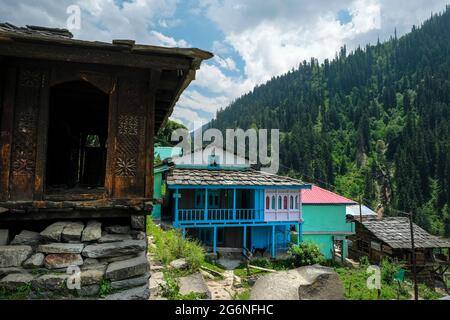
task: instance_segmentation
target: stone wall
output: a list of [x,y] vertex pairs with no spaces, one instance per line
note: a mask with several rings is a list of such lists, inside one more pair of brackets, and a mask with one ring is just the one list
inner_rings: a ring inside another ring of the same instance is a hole
[[10,232],[6,229],[0,230],[0,297],[14,296],[18,292],[24,293],[20,298],[39,299],[106,299],[113,300],[148,299],[149,264],[147,258],[147,238],[143,228],[142,217],[132,219],[128,224],[114,224],[97,221],[59,221],[49,224],[45,229],[36,231],[23,230],[10,238]]

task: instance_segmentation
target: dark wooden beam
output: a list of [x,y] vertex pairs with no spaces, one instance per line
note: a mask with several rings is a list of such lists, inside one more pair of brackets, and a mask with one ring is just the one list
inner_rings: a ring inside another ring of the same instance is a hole
[[26,58],[72,62],[88,63],[110,65],[117,65],[130,67],[175,70],[183,69],[188,70],[191,66],[191,59],[184,57],[175,57],[143,54],[130,52],[120,51],[113,47],[98,48],[93,46],[87,47],[76,46],[64,44],[56,45],[52,43],[50,44],[22,42],[9,39],[0,38],[0,55]]

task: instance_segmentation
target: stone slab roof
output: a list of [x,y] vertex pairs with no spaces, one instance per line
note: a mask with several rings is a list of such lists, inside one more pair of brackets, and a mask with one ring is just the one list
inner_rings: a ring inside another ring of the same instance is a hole
[[[394,249],[407,249],[411,248],[409,219],[405,217],[387,217],[380,220],[368,220],[361,223],[378,238]],[[438,237],[430,234],[418,226],[414,224],[414,232],[415,248],[450,248],[450,240]]]
[[175,168],[177,167],[171,169],[167,178],[167,185],[198,186],[277,186],[302,187],[308,185],[301,181],[287,177],[270,174],[251,169],[245,170],[227,170],[221,169],[215,170],[207,169]]

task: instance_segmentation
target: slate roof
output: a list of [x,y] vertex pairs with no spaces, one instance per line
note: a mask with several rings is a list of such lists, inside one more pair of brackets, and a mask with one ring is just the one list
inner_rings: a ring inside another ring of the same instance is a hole
[[315,185],[312,185],[311,189],[302,190],[302,204],[325,204],[336,205],[340,204],[351,205],[357,203],[354,201],[349,199]]
[[69,39],[73,38],[73,34],[66,29],[52,28],[47,27],[37,26],[28,25],[24,27],[18,27],[12,24],[5,22],[7,23],[0,23],[0,31],[13,32],[17,34],[28,35],[38,36],[57,37],[65,38]]
[[202,186],[268,186],[296,186],[300,187],[308,185],[301,181],[287,177],[269,174],[251,169],[245,170],[227,170],[221,169],[215,170],[207,169],[175,168],[177,167],[171,169],[166,180],[168,185]]
[[[379,239],[395,249],[407,249],[411,248],[409,219],[405,217],[387,217],[380,220],[371,220],[363,221],[362,224]],[[414,224],[414,232],[415,248],[450,248],[450,240],[444,239],[430,234],[418,226]]]

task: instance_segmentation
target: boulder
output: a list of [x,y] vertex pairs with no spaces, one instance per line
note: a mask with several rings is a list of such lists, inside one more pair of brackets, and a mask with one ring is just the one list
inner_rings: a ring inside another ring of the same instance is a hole
[[81,235],[83,231],[85,225],[81,222],[68,222],[64,228],[61,235],[62,235],[62,240],[66,242],[79,242],[81,239]]
[[37,268],[43,266],[45,255],[42,253],[37,253],[33,255],[24,262],[23,265],[26,268]]
[[40,244],[43,240],[43,237],[37,232],[25,230],[24,230],[17,234],[13,239],[10,244],[13,245],[31,245],[31,246]]
[[131,225],[132,229],[144,231],[146,228],[146,216],[145,216],[139,215],[141,216],[131,216]]
[[37,249],[38,252],[42,252],[47,254],[52,253],[56,254],[65,253],[80,253],[82,252],[84,248],[84,244],[78,243],[51,243],[47,244],[39,245]]
[[100,222],[94,220],[90,220],[87,224],[82,233],[81,241],[84,242],[90,242],[95,241],[101,238],[102,235],[101,224]]
[[99,258],[114,257],[131,254],[136,254],[146,250],[146,245],[145,241],[139,240],[126,240],[124,241],[111,243],[95,244],[89,245],[85,247],[82,253],[84,257],[93,258]]
[[27,284],[31,283],[31,282],[34,278],[34,276],[28,273],[12,273],[14,274],[10,274],[3,278],[0,282],[0,288],[2,288],[10,290],[15,290],[20,287]]
[[7,229],[0,229],[0,246],[3,246],[8,244],[9,242],[9,230]]
[[46,274],[32,280],[31,283],[33,289],[37,291],[43,291],[41,292],[63,290],[67,288],[67,280],[69,276],[70,275],[64,274]]
[[120,290],[141,286],[147,284],[148,284],[149,279],[150,275],[151,274],[147,273],[141,276],[112,282],[110,284],[110,288],[114,290]]
[[286,271],[280,271],[264,275],[258,278],[252,288],[250,296],[250,300],[320,300],[325,299],[336,300],[343,299],[343,288],[338,276],[332,268],[328,268],[317,265],[312,266],[308,266]]
[[105,231],[112,234],[126,234],[130,232],[130,226],[112,225],[113,226],[109,226],[105,227]]
[[175,260],[174,260],[168,265],[171,267],[175,269],[183,270],[188,268],[189,266],[188,262],[183,258]]
[[71,266],[79,266],[83,264],[83,260],[80,254],[50,254],[45,257],[44,262],[45,267],[49,269],[54,269],[65,268]]
[[150,291],[147,285],[142,286],[126,290],[113,294],[109,295],[104,298],[106,300],[148,300],[148,299],[150,295]]
[[126,260],[110,263],[107,268],[105,276],[108,279],[112,281],[116,281],[138,276],[142,275],[149,271],[149,264],[146,258],[145,252],[138,257]]
[[31,246],[23,245],[10,245],[8,246],[0,246],[0,268],[9,267],[16,267],[21,266],[22,263],[31,256],[33,250]]
[[132,236],[129,234],[104,234],[98,241],[99,243],[103,243],[118,242],[126,240],[133,240]]
[[204,298],[209,299],[211,298],[211,294],[209,290],[201,273],[195,273],[185,277],[178,278],[179,284],[179,293],[182,295],[187,295],[193,293],[200,295]]
[[330,268],[317,265],[305,267],[305,277],[309,283],[305,284],[301,284],[299,288],[299,300],[344,300],[344,289],[338,274],[331,268]]
[[59,242],[61,241],[61,235],[64,229],[67,224],[67,222],[55,222],[49,226],[43,231],[39,234],[43,237],[48,240]]

